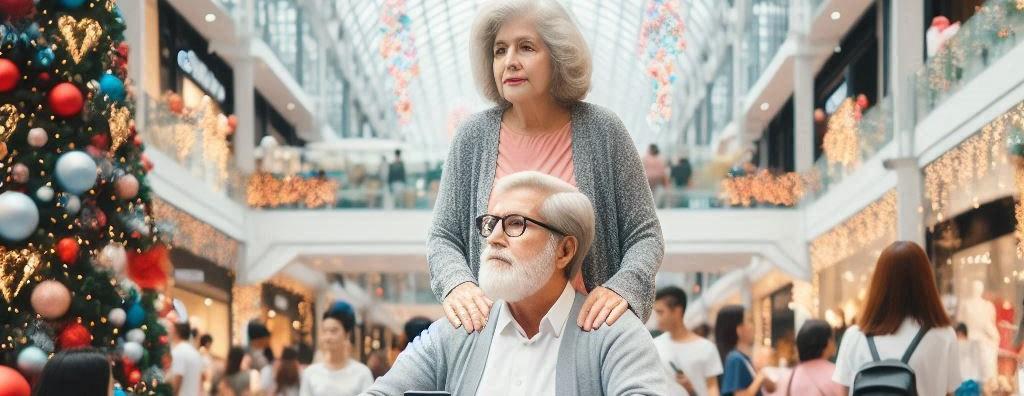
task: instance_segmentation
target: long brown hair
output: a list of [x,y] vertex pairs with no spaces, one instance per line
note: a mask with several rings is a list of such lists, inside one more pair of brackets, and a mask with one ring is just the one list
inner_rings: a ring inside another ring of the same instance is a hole
[[298,352],[293,348],[289,347],[284,349],[282,353],[275,379],[278,391],[290,387],[299,386],[300,376],[298,358]]
[[897,331],[907,317],[916,319],[923,328],[949,327],[951,322],[940,301],[931,264],[924,250],[917,243],[906,241],[897,241],[887,247],[880,255],[872,277],[869,293],[863,307],[858,324],[863,334],[871,336],[892,334]]

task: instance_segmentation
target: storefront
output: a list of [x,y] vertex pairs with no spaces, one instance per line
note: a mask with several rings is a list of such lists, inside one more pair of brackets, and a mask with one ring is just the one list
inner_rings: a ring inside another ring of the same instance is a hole
[[757,342],[761,346],[770,347],[774,354],[771,359],[772,365],[780,367],[790,367],[798,360],[795,345],[796,316],[793,307],[793,296],[794,284],[791,277],[777,270],[765,276],[753,285],[753,298],[752,315]]
[[247,324],[253,320],[264,323],[271,333],[270,346],[276,356],[280,356],[283,349],[287,347],[296,347],[302,344],[309,346],[315,345],[315,331],[317,319],[314,314],[315,301],[312,291],[298,281],[282,275],[278,275],[268,280],[255,285],[237,286],[233,288],[233,298],[231,307],[233,318],[233,343],[243,345],[248,341],[245,334]]
[[872,271],[879,255],[884,248],[896,239],[896,194],[892,190],[882,197],[845,221],[812,241],[810,245],[810,256],[812,267],[813,306],[812,311],[816,317],[826,320],[835,328],[842,330],[854,323],[866,297]]
[[1024,113],[1024,104],[1020,104],[991,122],[975,134],[924,167],[926,197],[929,203],[927,242],[927,250],[935,268],[938,287],[947,310],[954,322],[966,324],[970,341],[979,345],[981,361],[977,367],[961,368],[965,372],[981,377],[988,391],[1012,391],[1016,382],[1016,356],[1020,346],[1014,344],[1022,314],[1021,300],[1024,295],[1024,264],[1020,232],[1024,210],[1020,202],[1022,184],[1020,155],[1023,141],[1020,118]]
[[156,94],[149,92],[151,96],[157,97],[168,91],[179,92],[186,108],[199,107],[204,96],[209,96],[217,105],[217,112],[230,113],[234,112],[233,93],[233,72],[230,66],[223,58],[209,51],[209,42],[196,29],[165,0],[160,0],[157,7],[158,24],[150,25],[150,29],[157,29],[154,35],[159,41],[159,50],[153,63],[159,64],[159,80]]
[[172,281],[169,294],[174,299],[180,301],[188,315],[191,326],[197,330],[199,335],[209,335],[214,339],[209,351],[215,359],[225,359],[231,343],[231,321],[222,318],[230,318],[231,291],[234,281],[239,249],[239,243],[211,226],[155,197],[153,201],[154,213],[172,246],[169,257],[173,266]]

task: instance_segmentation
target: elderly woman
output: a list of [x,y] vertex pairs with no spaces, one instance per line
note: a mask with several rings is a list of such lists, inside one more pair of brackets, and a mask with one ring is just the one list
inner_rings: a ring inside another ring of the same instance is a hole
[[428,262],[433,292],[441,300],[450,323],[469,332],[482,330],[493,302],[477,286],[482,241],[474,229],[474,218],[487,212],[495,179],[521,171],[541,171],[574,185],[594,202],[597,234],[582,272],[582,278],[573,282],[578,291],[589,294],[576,322],[586,332],[614,322],[629,309],[645,322],[652,309],[655,277],[663,257],[664,244],[652,197],[636,147],[619,118],[606,109],[582,101],[590,87],[591,59],[585,40],[565,9],[553,0],[494,1],[483,6],[472,28],[472,59],[475,80],[483,96],[497,104],[494,108],[471,116],[459,127],[446,162],[428,243]]

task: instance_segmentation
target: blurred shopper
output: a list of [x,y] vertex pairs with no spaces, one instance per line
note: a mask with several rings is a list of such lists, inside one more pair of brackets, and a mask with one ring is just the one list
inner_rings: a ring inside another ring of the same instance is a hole
[[668,188],[670,187],[669,165],[666,159],[660,155],[660,151],[657,145],[651,144],[648,148],[647,154],[642,159],[643,165],[649,186],[652,192],[655,201],[659,207],[663,205],[664,198]]
[[320,349],[323,355],[323,361],[308,366],[302,374],[300,392],[301,396],[348,396],[360,394],[372,385],[374,380],[369,368],[351,357],[352,353],[351,334],[355,327],[355,315],[351,305],[339,301],[324,313],[320,326]]
[[388,357],[387,351],[383,350],[377,350],[370,353],[365,363],[370,370],[374,380],[384,375],[389,371],[391,366]]
[[406,341],[406,345],[410,343],[432,324],[433,321],[425,317],[419,316],[409,319],[404,326],[404,333]]
[[296,349],[290,347],[283,350],[281,356],[276,365],[274,376],[274,383],[269,396],[299,396],[300,380],[300,370],[298,358],[298,353]]
[[968,336],[968,328],[966,324],[962,323],[958,323],[955,328],[958,343],[959,361],[961,375],[964,381],[958,388],[956,392],[956,396],[978,393],[983,382],[982,369],[982,352],[977,339],[972,340]]
[[109,395],[113,393],[114,381],[112,375],[111,363],[107,356],[91,348],[65,350],[56,354],[45,364],[42,372],[36,382],[33,395],[38,396],[95,395]]
[[750,356],[753,356],[754,330],[748,315],[743,307],[738,305],[731,305],[723,307],[718,313],[715,324],[716,343],[720,356],[725,356],[724,363],[724,373],[721,380],[721,395],[745,396],[762,395],[761,391],[762,387],[767,391],[771,392],[775,390],[775,383],[760,370],[756,368]]
[[797,350],[800,363],[779,380],[775,394],[786,396],[809,395],[832,396],[842,396],[846,394],[846,390],[840,385],[831,380],[836,366],[828,360],[835,355],[836,346],[832,330],[829,324],[825,321],[812,319],[805,322],[801,327],[796,337]]
[[251,355],[246,352],[246,350],[239,346],[232,346],[229,351],[225,369],[223,376],[215,382],[216,396],[262,396],[262,392],[260,388],[260,376],[257,370],[252,369],[251,360]]
[[168,372],[168,381],[172,388],[174,396],[198,396],[204,393],[202,387],[202,379],[204,368],[202,357],[190,341],[191,330],[188,322],[183,323],[174,323],[168,328],[171,344],[171,366]]
[[260,390],[264,391],[268,391],[271,387],[273,376],[273,371],[272,367],[273,359],[273,354],[270,348],[270,342],[271,334],[265,325],[256,320],[251,320],[247,327],[247,333],[249,341],[248,352],[252,368],[260,373]]
[[845,387],[854,386],[854,378],[865,364],[875,361],[869,346],[869,340],[876,344],[879,359],[900,359],[917,338],[919,343],[907,362],[915,374],[918,395],[944,395],[954,391],[962,381],[959,365],[958,343],[950,321],[940,301],[931,264],[924,250],[914,242],[900,241],[890,245],[881,253],[873,273],[870,287],[856,326],[850,327],[842,338],[833,379]]
[[653,341],[666,371],[674,384],[670,388],[670,395],[719,396],[718,376],[723,373],[722,361],[714,344],[690,331],[683,322],[688,298],[683,290],[675,286],[664,288],[658,291],[655,298],[654,311],[657,321],[658,330],[664,332]]

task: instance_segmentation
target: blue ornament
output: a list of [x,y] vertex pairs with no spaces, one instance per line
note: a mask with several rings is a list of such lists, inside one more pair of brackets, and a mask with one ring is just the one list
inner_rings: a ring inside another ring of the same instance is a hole
[[117,76],[108,73],[102,76],[99,81],[100,89],[100,93],[107,96],[114,101],[122,101],[125,97],[125,88],[123,83]]
[[34,39],[38,38],[40,35],[39,27],[38,23],[34,22],[28,27],[23,31],[28,35],[29,38]]
[[80,194],[86,192],[94,186],[97,178],[97,166],[94,160],[87,154],[81,151],[70,151],[60,156],[56,163],[55,170],[55,175],[60,185],[67,191],[73,194]]
[[114,395],[115,396],[127,396],[124,390],[120,388],[116,388],[113,393]]
[[39,214],[38,209],[30,197],[22,193],[14,191],[8,191],[0,194],[0,237],[10,241],[22,241],[29,237],[36,229],[39,219]]
[[403,26],[408,27],[411,23],[411,18],[406,14],[404,14],[399,17],[399,21]]
[[75,9],[80,7],[87,1],[85,0],[60,0],[60,5],[65,8],[70,9]]
[[52,64],[55,59],[55,55],[50,47],[44,47],[36,53],[35,61],[43,67],[48,67]]
[[142,304],[134,303],[127,311],[127,316],[125,324],[126,328],[136,328],[142,325],[145,318],[145,313],[141,305]]

